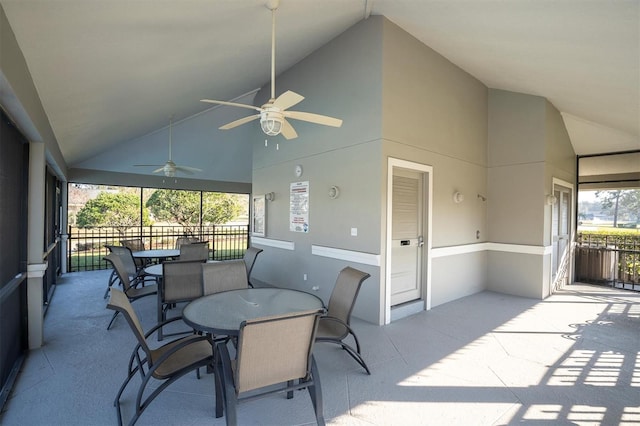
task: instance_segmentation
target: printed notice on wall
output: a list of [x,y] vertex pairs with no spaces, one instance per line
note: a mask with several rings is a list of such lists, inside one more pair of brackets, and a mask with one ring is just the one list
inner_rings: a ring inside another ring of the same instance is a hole
[[292,183],[291,182],[290,189],[290,231],[307,233],[309,228],[309,181]]

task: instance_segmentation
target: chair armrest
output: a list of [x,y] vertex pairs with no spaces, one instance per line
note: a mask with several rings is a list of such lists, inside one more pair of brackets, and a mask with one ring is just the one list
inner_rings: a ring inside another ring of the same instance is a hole
[[[201,341],[205,341],[210,342],[209,338],[205,336],[200,336],[190,339],[186,339],[177,344],[170,349],[165,352],[155,361],[153,366],[149,369],[149,373],[153,373],[166,359],[179,350],[185,347],[190,345]],[[213,360],[213,347],[212,349],[211,356]]]
[[350,326],[342,320],[336,317],[328,316],[321,316],[320,319],[322,321],[327,320],[331,321],[336,322],[350,329]]

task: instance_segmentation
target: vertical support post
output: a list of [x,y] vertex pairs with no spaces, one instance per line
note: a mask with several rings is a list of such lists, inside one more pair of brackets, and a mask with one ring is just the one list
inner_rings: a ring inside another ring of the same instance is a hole
[[31,143],[29,153],[29,179],[28,212],[27,289],[28,323],[28,336],[29,348],[33,349],[41,347],[44,341],[43,328],[44,303],[43,284],[43,278],[47,268],[47,264],[44,259],[45,223],[45,172],[46,168],[45,147],[44,143]]
[[68,272],[67,268],[70,251],[69,252],[68,239],[69,237],[68,232],[69,228],[68,221],[68,182],[64,181],[63,180],[61,190],[61,202],[62,206],[60,219],[61,241],[60,240],[61,248],[61,273],[64,274]]

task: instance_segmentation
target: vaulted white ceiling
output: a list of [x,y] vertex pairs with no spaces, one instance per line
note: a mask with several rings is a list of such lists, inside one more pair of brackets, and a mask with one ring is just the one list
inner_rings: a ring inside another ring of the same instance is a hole
[[[71,167],[126,141],[134,140],[166,126],[170,115],[181,119],[211,107],[199,102],[202,97],[231,100],[267,84],[270,78],[270,39],[271,17],[264,0],[0,0],[25,58],[45,110],[67,164]],[[490,87],[546,97],[562,114],[577,155],[640,149],[640,8],[638,0],[474,0],[282,0],[277,13],[277,69],[285,70],[369,14],[383,15]]]

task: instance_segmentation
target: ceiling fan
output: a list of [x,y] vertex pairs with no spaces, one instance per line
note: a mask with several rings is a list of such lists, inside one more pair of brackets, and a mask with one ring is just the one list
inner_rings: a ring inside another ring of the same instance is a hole
[[298,136],[296,131],[286,119],[292,119],[336,127],[342,126],[342,120],[322,115],[298,111],[291,111],[287,109],[302,101],[304,97],[292,91],[286,91],[276,98],[275,93],[275,12],[279,5],[279,0],[267,0],[266,7],[272,11],[271,58],[271,98],[265,104],[260,107],[244,104],[206,99],[202,99],[201,102],[232,106],[256,110],[258,114],[245,117],[234,121],[220,127],[221,131],[231,129],[259,118],[263,132],[271,137],[281,134],[287,139],[292,139]]
[[159,167],[151,173],[158,173],[163,172],[166,177],[175,177],[176,172],[181,172],[186,174],[191,175],[195,172],[201,172],[202,170],[197,168],[185,166],[178,166],[172,159],[172,119],[170,119],[169,124],[169,158],[167,162],[163,165],[137,164],[133,166],[138,167]]

